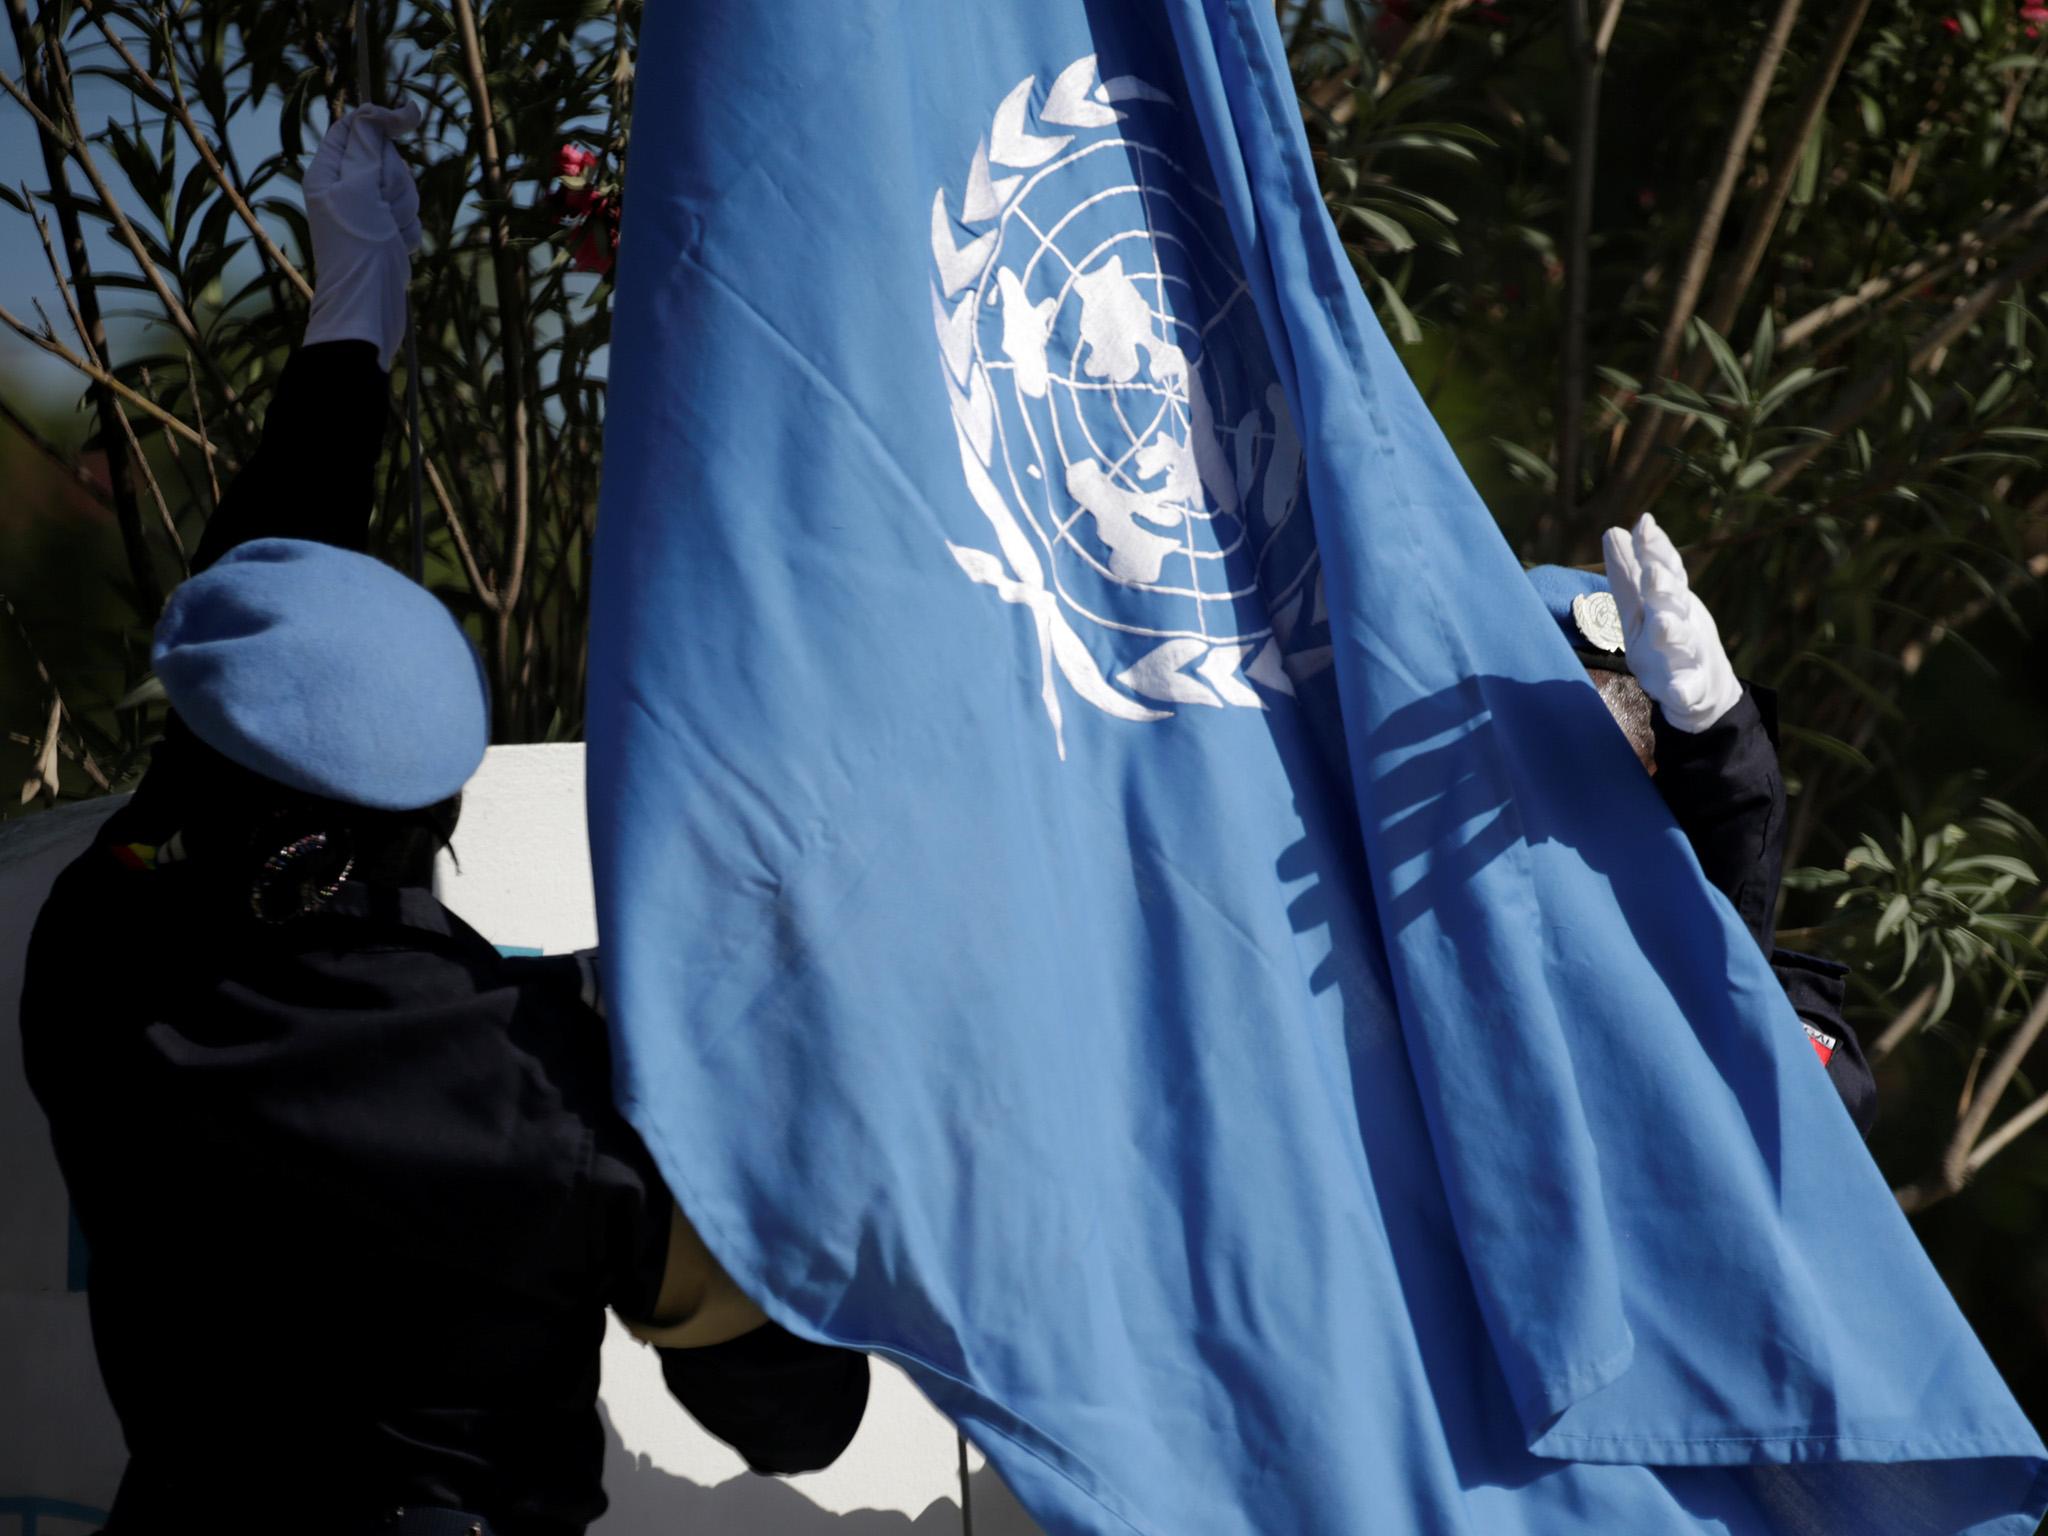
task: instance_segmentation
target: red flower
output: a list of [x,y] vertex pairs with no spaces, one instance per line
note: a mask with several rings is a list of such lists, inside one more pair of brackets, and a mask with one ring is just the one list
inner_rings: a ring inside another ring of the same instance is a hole
[[571,267],[574,271],[609,273],[614,265],[619,239],[618,207],[615,198],[599,197],[590,206],[589,211],[581,221],[571,254]]
[[1958,19],[1952,16],[1943,18],[1939,21],[1941,28],[1952,35],[1960,33],[1961,25]]
[[600,191],[596,184],[601,157],[581,144],[565,143],[558,149],[556,165],[558,184],[548,198],[564,226],[574,231],[570,261],[572,270],[605,273],[612,269],[619,237],[619,201],[616,193]]
[[555,195],[563,209],[572,216],[580,217],[588,211],[597,194],[591,184],[598,162],[598,155],[583,146],[569,142],[561,146],[557,154],[557,180],[562,184]]

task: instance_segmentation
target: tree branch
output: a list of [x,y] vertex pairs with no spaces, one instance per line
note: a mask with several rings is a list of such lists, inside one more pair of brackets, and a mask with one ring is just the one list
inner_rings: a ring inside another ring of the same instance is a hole
[[2048,1093],[2037,1097],[2024,1108],[2012,1116],[1983,1140],[1971,1154],[1968,1161],[1967,1174],[1972,1177],[1989,1161],[2026,1131],[2048,1114]]
[[[2019,1026],[2012,1033],[1960,1121],[1935,1170],[1895,1193],[1902,1207],[1909,1215],[1961,1191],[1974,1169],[2020,1133],[2016,1130],[1999,1142],[1999,1147],[1972,1163],[1991,1117],[2026,1056],[2048,1028],[2048,988],[2044,988]],[[2043,1112],[2029,1105],[2036,1118]]]
[[[2018,256],[1922,336],[1905,359],[1905,373],[1916,373],[1968,331],[1982,315],[2018,285],[2048,266],[2048,238],[2043,238]],[[1817,429],[1820,435],[1784,457],[1761,487],[1760,495],[1775,495],[1828,448],[1830,444],[1888,396],[1897,370],[1889,364],[1868,371],[1842,391]]]
[[[108,493],[122,541],[130,583],[143,616],[152,623],[164,596],[154,569],[143,528],[140,505],[117,424],[112,394],[104,387],[92,391],[108,470]],[[66,151],[63,139],[47,116],[36,110],[39,148],[55,206],[69,271],[78,292],[87,338],[96,349],[105,346],[105,331],[96,293],[90,282],[90,261],[66,172]],[[50,90],[24,0],[7,0],[8,17],[27,86],[34,96],[47,97]]]
[[[1730,336],[1741,306],[1753,284],[1793,186],[1806,148],[1820,121],[1870,7],[1871,0],[1852,0],[1838,16],[1821,69],[1809,84],[1796,117],[1796,126],[1781,144],[1763,192],[1753,208],[1741,242],[1713,298],[1701,315],[1702,323],[1725,338]],[[1684,436],[1697,422],[1694,416],[1660,413],[1651,421],[1645,455]],[[1658,469],[1637,475],[1632,488],[1642,505],[1653,504],[1675,472],[1676,464],[1667,462]],[[1686,385],[1697,388],[1713,366],[1707,351],[1700,347],[1686,363],[1678,375]]]
[[67,125],[61,128],[38,107],[4,71],[0,71],[0,87],[31,115],[42,129],[62,144],[87,178],[111,224],[177,331],[213,374],[224,397],[246,426],[250,421],[238,395],[205,348],[202,335],[182,303],[171,290],[126,213],[119,206],[97,168],[69,98],[68,81],[61,64],[61,55],[51,54],[52,62],[59,84]]
[[9,403],[0,398],[0,421],[4,421],[41,454],[102,505],[112,511],[114,503],[106,487],[99,484],[83,466],[66,454],[29,422]]
[[100,386],[117,394],[128,404],[150,416],[211,456],[220,452],[213,444],[181,420],[94,363],[77,355],[52,336],[45,335],[26,324],[0,305],[0,323],[26,341],[60,360]]
[[[1705,323],[1725,338],[1762,264],[1763,257],[1788,199],[1807,145],[1819,124],[1869,10],[1872,0],[1851,0],[1838,15],[1824,59],[1801,101],[1794,126],[1783,142],[1764,191],[1753,208],[1740,246],[1729,262],[1714,297],[1704,312]],[[1695,376],[1704,372],[1707,362],[1703,357],[1696,366]]]
[[1949,634],[1970,624],[2028,582],[2048,576],[2048,553],[2039,553],[2009,571],[2000,580],[1993,594],[1980,593],[1956,611],[1928,625],[1900,650],[1899,659],[1901,672],[1908,677],[1914,676],[1924,663],[1927,654]]
[[[1802,0],[1779,0],[1778,9],[1750,74],[1746,90],[1734,116],[1707,203],[1694,230],[1650,368],[1644,376],[1653,381],[1673,375],[1681,343],[1701,297],[1720,234],[1771,87],[1786,50],[1789,35],[1801,9]],[[1662,429],[1661,412],[1627,432],[1621,456],[1601,499],[1611,522],[1628,510],[1628,496]]]
[[2022,208],[2002,207],[1983,223],[1955,238],[1929,248],[1924,254],[1865,281],[1855,289],[1807,312],[1784,327],[1779,334],[1779,346],[1785,350],[1802,344],[1820,330],[1898,292],[1938,278],[1970,258],[1978,256],[2010,234],[2024,231],[2048,214],[2048,194]]
[[1937,995],[1937,989],[1932,983],[1921,989],[1892,1020],[1870,1050],[1869,1059],[1874,1064],[1881,1062],[1919,1027],[1930,1011]]
[[51,691],[52,704],[43,745],[38,751],[31,777],[23,787],[21,801],[26,804],[40,788],[54,804],[60,788],[56,777],[55,762],[63,720],[70,718],[79,737],[78,762],[100,790],[109,791],[112,786],[94,758],[90,746],[35,645],[21,616],[10,598],[0,592],[0,605],[6,608],[40,681]]
[[270,236],[246,200],[234,177],[224,168],[215,149],[192,117],[173,68],[170,75],[172,88],[167,92],[131,54],[94,0],[78,0],[130,72],[150,103],[177,121],[216,184],[221,189],[267,259],[294,285],[303,301],[311,302],[313,287]]
[[[508,524],[505,556],[500,570],[496,669],[502,690],[510,686],[514,614],[518,606],[525,570],[531,510],[531,421],[528,402],[530,384],[525,345],[526,305],[524,259],[512,245],[504,169],[474,8],[470,0],[452,0],[475,125],[488,210],[489,245],[496,279],[508,455],[506,486]],[[511,698],[500,697],[502,719],[515,726],[517,712],[505,709]]]
[[1393,56],[1380,70],[1375,83],[1375,96],[1383,96],[1402,75],[1411,75],[1425,69],[1434,52],[1448,33],[1452,19],[1460,12],[1471,7],[1477,0],[1433,0],[1430,10],[1414,23],[1400,43]]
[[432,457],[423,455],[420,462],[425,478],[448,528],[457,553],[473,592],[485,607],[495,613],[501,606],[501,598],[494,586],[486,580],[478,564],[471,539]]
[[[203,440],[207,437],[206,418],[189,353],[186,358],[185,379],[188,395],[194,411],[198,432]],[[202,454],[201,463],[207,476],[209,495],[209,509],[217,509],[221,496],[221,491],[212,456]]]
[[[187,552],[154,472],[125,412],[116,400],[112,409],[135,468],[139,471],[156,507],[160,521],[179,562],[181,577],[191,574]],[[47,224],[31,202],[29,208],[49,270],[74,331],[86,356],[103,368],[109,364],[105,353],[95,345],[55,251]]]
[[1581,454],[1586,385],[1591,213],[1595,181],[1601,87],[1607,44],[1618,21],[1623,0],[1607,0],[1597,36],[1589,35],[1589,0],[1565,0],[1567,47],[1577,74],[1577,107],[1565,260],[1566,297],[1562,354],[1558,391],[1557,482],[1553,506],[1535,530],[1539,549],[1555,550],[1580,499]]

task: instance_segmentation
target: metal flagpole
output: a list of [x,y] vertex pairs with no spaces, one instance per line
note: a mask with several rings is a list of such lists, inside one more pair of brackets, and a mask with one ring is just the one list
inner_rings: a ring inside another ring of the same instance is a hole
[[[424,526],[417,334],[410,311],[408,294],[408,319],[403,341],[406,375],[406,410],[408,433],[408,475],[410,495],[411,575],[416,582],[424,583]],[[374,98],[368,0],[357,0],[352,16],[356,59],[356,94],[358,105],[370,104]]]

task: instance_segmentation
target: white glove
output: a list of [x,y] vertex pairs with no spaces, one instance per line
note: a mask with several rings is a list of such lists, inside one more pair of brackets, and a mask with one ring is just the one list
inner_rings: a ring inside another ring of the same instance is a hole
[[421,244],[418,191],[392,141],[419,128],[422,113],[416,101],[397,107],[361,106],[333,122],[306,173],[303,184],[317,280],[304,340],[306,344],[349,339],[369,341],[378,347],[380,366],[388,370],[406,326],[410,252]]
[[1722,643],[1713,617],[1690,589],[1681,556],[1666,534],[1646,512],[1630,532],[1611,527],[1603,537],[1606,568],[1620,617],[1627,660],[1643,691],[1661,707],[1668,722],[1680,730],[1697,735],[1715,725],[1740,699],[1742,691]]

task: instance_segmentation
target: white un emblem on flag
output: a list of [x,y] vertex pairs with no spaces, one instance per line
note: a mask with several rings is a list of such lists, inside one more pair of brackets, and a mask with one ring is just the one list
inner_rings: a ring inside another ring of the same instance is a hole
[[1024,79],[1004,99],[973,155],[956,214],[943,187],[932,205],[933,313],[967,485],[995,535],[995,551],[948,541],[962,571],[1031,615],[1040,647],[1043,702],[1064,758],[1061,684],[1084,701],[1128,722],[1161,722],[1180,705],[1259,708],[1329,661],[1328,646],[1300,649],[1300,635],[1323,616],[1314,532],[1303,496],[1300,447],[1215,193],[1172,152],[1181,127],[1170,97],[1131,75],[1102,81],[1092,54],[1059,73],[1035,117],[1028,112],[1037,77]]

